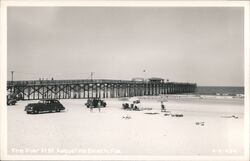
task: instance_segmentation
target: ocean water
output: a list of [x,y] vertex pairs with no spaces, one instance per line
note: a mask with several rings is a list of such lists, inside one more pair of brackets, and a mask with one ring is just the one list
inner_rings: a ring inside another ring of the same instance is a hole
[[196,90],[195,94],[212,95],[226,95],[235,96],[240,94],[244,94],[244,87],[234,87],[230,86],[232,87],[222,86],[198,86]]

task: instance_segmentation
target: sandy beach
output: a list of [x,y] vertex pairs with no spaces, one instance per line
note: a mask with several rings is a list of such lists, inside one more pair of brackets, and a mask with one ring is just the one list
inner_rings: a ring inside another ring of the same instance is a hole
[[[170,115],[166,116],[161,111],[160,103],[157,99],[144,97],[141,100],[142,106],[153,110],[131,111],[122,110],[122,101],[118,99],[105,99],[108,107],[102,108],[100,113],[97,108],[92,112],[84,105],[87,100],[79,99],[59,100],[65,106],[66,110],[60,113],[26,114],[24,109],[27,104],[38,101],[20,101],[14,106],[8,106],[8,150],[9,154],[32,155],[42,154],[47,155],[117,155],[243,155],[243,133],[244,99],[203,99],[199,98],[171,96],[165,104],[168,112],[169,111],[173,114],[183,114],[183,117],[173,117]],[[129,119],[123,118],[129,115]]]

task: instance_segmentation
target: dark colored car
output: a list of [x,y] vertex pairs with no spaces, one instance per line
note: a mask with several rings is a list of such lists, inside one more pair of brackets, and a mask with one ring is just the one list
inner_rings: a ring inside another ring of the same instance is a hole
[[7,105],[15,105],[17,101],[15,100],[17,99],[11,98],[7,98]]
[[84,104],[88,107],[86,108],[93,107],[95,108],[100,106],[101,107],[106,107],[107,103],[103,100],[94,98],[95,99],[89,99],[88,98],[87,103]]
[[37,103],[32,103],[28,104],[25,108],[26,113],[28,114],[32,113],[36,114],[40,112],[51,112],[55,111],[56,112],[60,112],[61,110],[65,110],[65,108],[58,100],[54,99],[48,99],[44,100],[41,100]]

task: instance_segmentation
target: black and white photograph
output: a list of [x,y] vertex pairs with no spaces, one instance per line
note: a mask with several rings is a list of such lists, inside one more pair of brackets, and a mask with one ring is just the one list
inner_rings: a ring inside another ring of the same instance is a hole
[[83,1],[72,2],[68,1],[33,1],[29,3],[25,1],[13,2],[6,0],[1,2],[1,140],[1,160],[56,160],[174,160],[249,160],[249,59],[249,27],[249,1],[201,2],[196,2],[175,3],[168,1],[95,1],[91,2]]

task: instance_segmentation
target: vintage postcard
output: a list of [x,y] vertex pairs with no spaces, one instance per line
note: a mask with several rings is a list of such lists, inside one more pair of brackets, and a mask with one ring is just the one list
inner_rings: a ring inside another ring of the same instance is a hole
[[18,1],[2,0],[1,7],[1,160],[235,160],[249,161],[249,1],[81,1],[57,0],[53,1],[23,0]]

